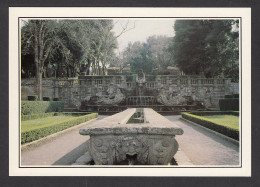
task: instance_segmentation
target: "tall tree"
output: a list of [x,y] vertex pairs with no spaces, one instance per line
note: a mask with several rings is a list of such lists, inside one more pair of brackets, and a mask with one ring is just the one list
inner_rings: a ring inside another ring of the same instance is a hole
[[96,20],[63,20],[63,26],[66,31],[70,37],[77,41],[80,46],[84,52],[84,54],[81,61],[86,63],[88,68],[91,68],[91,73],[94,75],[105,74],[106,68],[108,65],[108,61],[113,59],[115,56],[114,49],[117,48],[117,38],[134,27],[128,27],[128,24],[123,26],[121,31],[117,36],[112,30],[115,24],[112,20],[106,20],[98,19]]
[[234,26],[238,26],[236,20],[177,20],[174,25],[175,35],[169,49],[172,52],[173,58],[179,68],[186,74],[202,74],[208,77],[229,77],[233,79],[233,81],[237,81],[239,72],[238,67],[238,35],[238,30],[234,29]]
[[171,42],[171,38],[164,36],[152,36],[147,39],[147,41],[142,43],[140,42],[129,43],[123,53],[123,59],[125,66],[130,63],[132,71],[136,73],[137,72],[141,69],[145,72],[147,73],[151,72],[153,68],[157,67],[161,70],[165,70],[168,66],[173,65],[173,62],[170,54],[167,49],[170,42]]
[[142,70],[147,73],[151,71],[154,66],[154,61],[150,47],[147,43],[134,42],[133,44],[131,43],[130,42],[125,50],[124,49],[123,56],[125,65],[126,65],[130,64],[132,73],[133,72],[136,73],[140,70]]
[[158,68],[160,72],[163,72],[163,70],[166,70],[168,66],[174,66],[174,63],[170,53],[168,50],[169,45],[171,42],[172,38],[170,37],[160,35],[158,36],[154,36],[148,37],[147,42],[147,44],[150,48],[152,55],[153,60],[154,58],[154,66]]
[[29,51],[33,51],[35,67],[36,67],[36,75],[37,89],[38,97],[41,101],[42,97],[42,78],[43,70],[45,63],[51,52],[55,43],[59,43],[59,39],[56,34],[56,21],[52,20],[30,20],[26,22],[25,22],[23,27],[22,28],[21,32],[22,48],[22,53],[25,54],[31,52]]

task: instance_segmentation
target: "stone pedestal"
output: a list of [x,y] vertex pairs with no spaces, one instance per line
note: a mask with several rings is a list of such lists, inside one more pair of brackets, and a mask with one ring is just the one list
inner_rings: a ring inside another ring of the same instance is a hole
[[129,109],[91,124],[88,128],[79,130],[81,135],[90,135],[90,140],[88,150],[96,165],[110,165],[119,164],[129,159],[133,161],[133,164],[144,165],[165,165],[169,163],[178,149],[178,144],[174,136],[183,134],[183,130],[167,119],[151,109],[147,108],[143,109],[144,123],[127,123],[136,111],[134,107],[133,109]]

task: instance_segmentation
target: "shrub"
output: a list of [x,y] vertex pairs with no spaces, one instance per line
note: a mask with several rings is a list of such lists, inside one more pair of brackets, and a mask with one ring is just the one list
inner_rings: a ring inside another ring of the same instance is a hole
[[26,115],[35,114],[51,112],[62,112],[64,108],[64,102],[60,101],[22,101],[21,104],[21,115]]
[[233,99],[220,99],[219,102],[219,106],[221,111],[239,111],[239,99],[235,98],[231,98]]
[[203,116],[214,115],[230,115],[239,116],[239,112],[237,111],[196,111],[192,112],[188,112],[191,114],[199,116]]
[[53,116],[61,115],[61,113],[51,112],[47,113],[43,113],[28,115],[21,115],[21,121],[31,120],[35,119],[48,117]]
[[196,123],[201,125],[205,127],[215,131],[232,138],[236,140],[239,140],[239,131],[234,129],[228,128],[230,127],[220,125],[202,117],[194,115],[190,113],[182,113],[182,116],[183,118]]
[[239,98],[239,94],[233,94],[233,98]]
[[78,117],[73,119],[65,120],[53,123],[54,124],[47,124],[48,126],[37,129],[35,129],[27,131],[21,133],[21,144],[27,143],[47,136],[63,130],[68,128],[79,124],[90,120],[96,118],[97,118],[97,113],[93,113],[91,114],[90,114]]
[[39,98],[38,97],[37,95],[31,95],[33,96],[28,96],[28,100],[31,101],[35,101]]
[[50,97],[43,97],[43,101],[50,101]]
[[224,98],[227,99],[233,98],[233,95],[225,95]]

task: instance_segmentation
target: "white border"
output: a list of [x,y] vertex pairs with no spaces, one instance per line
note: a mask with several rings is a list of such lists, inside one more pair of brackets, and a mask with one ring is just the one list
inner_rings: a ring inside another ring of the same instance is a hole
[[[9,9],[9,175],[12,176],[251,176],[251,9],[249,8],[54,8],[50,7],[40,8],[19,8],[13,7]],[[106,17],[220,17],[242,17],[242,72],[242,110],[242,158],[242,168],[177,168],[179,167],[171,168],[166,167],[160,168],[153,168],[149,167],[145,168],[120,168],[122,167],[114,168],[18,168],[19,159],[18,138],[19,138],[18,107],[19,99],[18,80],[18,17]]]

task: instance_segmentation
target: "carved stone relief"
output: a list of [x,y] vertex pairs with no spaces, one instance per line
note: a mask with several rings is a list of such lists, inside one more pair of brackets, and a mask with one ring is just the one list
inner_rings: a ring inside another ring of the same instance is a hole
[[153,135],[117,135],[119,136],[113,135],[107,135],[105,136],[97,136],[91,137],[90,142],[89,151],[96,165],[110,165],[117,164],[127,159],[127,156],[136,156],[136,162],[141,165],[143,164],[158,165],[164,165],[169,163],[178,149],[178,145],[176,141],[173,136]]

